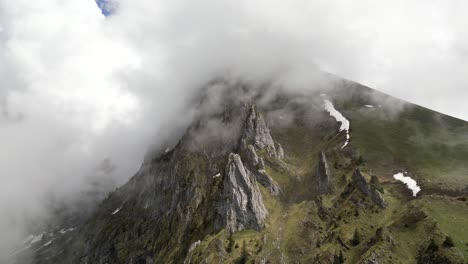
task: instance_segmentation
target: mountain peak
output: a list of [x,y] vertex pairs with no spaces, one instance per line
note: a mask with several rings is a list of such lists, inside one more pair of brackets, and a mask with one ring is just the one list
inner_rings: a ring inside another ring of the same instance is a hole
[[[468,132],[468,125],[426,109],[406,103],[351,82],[337,81],[330,88],[316,87],[308,91],[292,92],[285,89],[266,89],[271,84],[259,86],[225,82],[216,83],[207,88],[192,122],[175,147],[147,158],[138,172],[129,181],[106,198],[88,221],[73,232],[54,237],[50,244],[38,243],[30,254],[20,254],[19,260],[32,259],[39,263],[230,263],[246,260],[262,263],[302,262],[331,263],[404,263],[409,259],[423,261],[443,256],[445,263],[463,263],[466,246],[456,241],[453,247],[441,246],[446,236],[468,241],[468,234],[453,231],[451,226],[461,224],[456,219],[440,217],[447,210],[461,219],[468,219],[466,200],[468,181],[465,176],[468,147],[463,140]],[[401,183],[393,179],[392,174],[405,169],[423,190],[416,197]],[[324,93],[335,111],[348,121],[346,128],[324,106]]]

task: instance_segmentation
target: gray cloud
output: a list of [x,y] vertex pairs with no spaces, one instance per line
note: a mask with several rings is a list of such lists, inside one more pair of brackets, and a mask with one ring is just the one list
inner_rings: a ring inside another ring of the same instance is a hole
[[462,1],[393,1],[385,3],[370,1],[282,1],[260,0],[254,2],[245,0],[235,2],[220,0],[185,1],[120,0],[115,15],[105,19],[92,1],[67,0],[59,2],[50,0],[33,1],[19,0],[14,1],[0,0],[0,108],[3,113],[0,118],[0,173],[2,181],[0,188],[0,209],[5,217],[0,218],[0,232],[5,239],[0,239],[0,251],[11,245],[11,241],[24,235],[22,218],[44,216],[45,196],[69,197],[87,188],[89,179],[94,177],[96,167],[107,158],[118,166],[112,176],[117,186],[128,179],[137,168],[149,145],[165,149],[166,140],[187,123],[193,113],[188,106],[203,85],[213,77],[226,76],[257,82],[273,79],[294,89],[308,89],[317,83],[315,71],[320,69],[363,83],[399,97],[449,114],[468,119],[467,92],[468,76],[466,3]]

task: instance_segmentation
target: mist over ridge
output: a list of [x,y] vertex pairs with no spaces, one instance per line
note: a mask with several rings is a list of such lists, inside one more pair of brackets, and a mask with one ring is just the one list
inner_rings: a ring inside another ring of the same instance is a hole
[[[387,4],[310,1],[242,1],[238,2],[207,0],[194,2],[179,0],[174,1],[120,0],[112,16],[104,17],[93,1],[67,0],[59,3],[51,0],[31,1],[22,0],[14,1],[0,0],[0,156],[2,184],[0,188],[0,210],[5,216],[0,221],[0,256],[10,252],[11,242],[20,240],[28,235],[24,227],[33,219],[48,218],[50,201],[69,201],[98,186],[108,192],[123,184],[137,171],[149,149],[166,149],[168,140],[174,145],[193,118],[200,94],[212,80],[221,77],[255,84],[272,83],[293,91],[311,91],[334,83],[320,77],[322,71],[362,83],[392,95],[466,120],[468,111],[464,103],[467,91],[466,28],[468,21],[465,17],[468,5],[461,1],[449,4],[439,0],[433,3],[396,1]],[[397,104],[394,108],[396,115],[405,107]]]

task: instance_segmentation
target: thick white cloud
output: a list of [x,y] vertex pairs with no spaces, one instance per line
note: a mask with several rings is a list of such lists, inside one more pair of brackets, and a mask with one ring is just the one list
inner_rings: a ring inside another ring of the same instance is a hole
[[187,1],[183,0],[119,0],[115,15],[105,18],[92,0],[14,0],[0,0],[0,175],[2,182],[0,186],[0,231],[9,241],[0,238],[0,249],[4,249],[13,238],[22,235],[21,222],[25,215],[41,216],[44,197],[52,194],[63,198],[87,188],[86,182],[94,173],[94,169],[103,159],[110,158],[118,167],[114,176],[118,185],[136,170],[147,147],[151,144],[159,144],[178,126],[188,119],[187,102],[204,82],[223,73],[254,80],[283,76],[296,85],[306,85],[317,67],[360,82],[405,99],[460,117],[468,119],[468,105],[464,104],[468,94],[467,53],[468,3],[461,1],[370,1],[242,0],[238,1],[216,0]]
[[0,104],[2,111],[0,117],[0,175],[2,183],[0,187],[0,208],[3,216],[0,221],[0,256],[5,256],[5,249],[17,238],[23,235],[23,222],[29,217],[44,217],[45,198],[56,196],[62,199],[88,188],[89,180],[94,175],[96,166],[106,158],[112,159],[114,163],[120,163],[115,176],[117,182],[131,175],[142,155],[140,150],[147,142],[141,143],[138,137],[147,133],[138,123],[142,112],[138,97],[123,87],[117,76],[120,71],[134,70],[140,68],[138,55],[113,30],[92,1],[0,1],[0,24],[2,28],[0,35]]

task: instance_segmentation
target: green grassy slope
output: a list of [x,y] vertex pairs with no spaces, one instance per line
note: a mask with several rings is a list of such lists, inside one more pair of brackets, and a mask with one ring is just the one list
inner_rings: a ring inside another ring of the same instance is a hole
[[[362,86],[352,85],[343,93],[347,96],[336,96],[336,107],[351,121],[352,141],[354,146],[368,161],[370,167],[389,180],[395,171],[405,169],[424,186],[423,191],[438,191],[444,193],[468,192],[468,123],[416,105],[409,104]],[[372,104],[373,108],[365,107]]]

